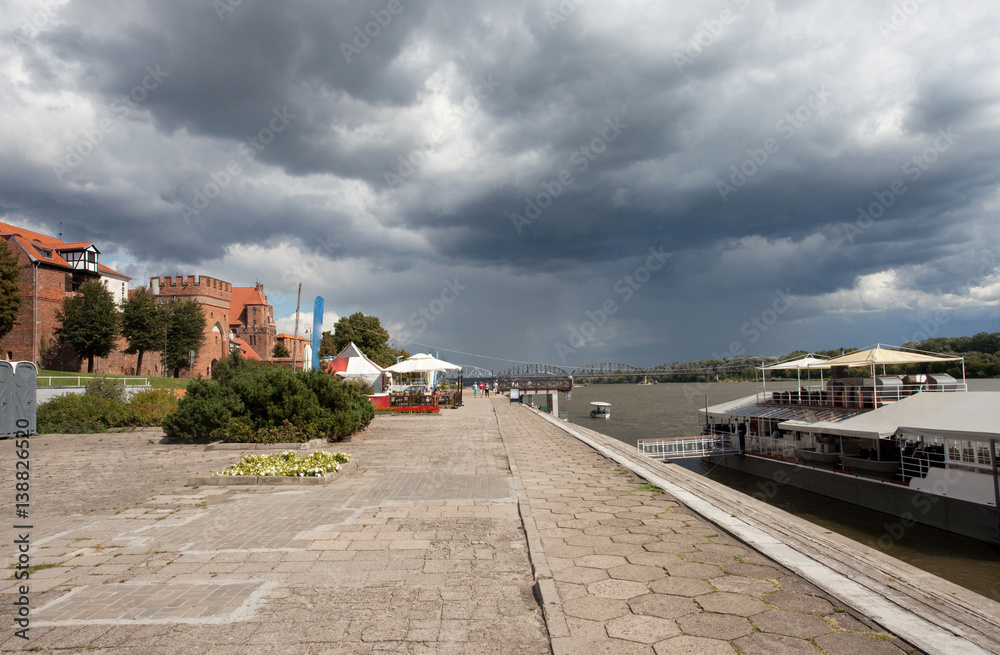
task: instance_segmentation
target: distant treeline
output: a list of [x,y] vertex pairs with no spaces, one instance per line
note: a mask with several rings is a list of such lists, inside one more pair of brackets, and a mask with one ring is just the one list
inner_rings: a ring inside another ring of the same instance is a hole
[[[727,381],[753,380],[761,374],[755,367],[798,359],[811,353],[802,350],[797,350],[781,356],[745,356],[670,363],[665,370],[677,372],[663,375],[651,375],[644,378],[650,382],[690,382],[710,380]],[[904,348],[965,358],[965,377],[970,378],[987,378],[1000,377],[1000,332],[988,333],[982,332],[973,336],[929,338],[919,342],[910,342],[903,344]],[[960,380],[962,376],[962,361],[912,365],[886,366],[886,374],[947,373]],[[635,383],[643,381],[643,376],[622,375],[588,380],[597,383]],[[830,358],[854,352],[860,349],[852,347],[815,351],[811,354],[823,357]],[[767,372],[768,379],[796,379],[798,373],[794,369]]]

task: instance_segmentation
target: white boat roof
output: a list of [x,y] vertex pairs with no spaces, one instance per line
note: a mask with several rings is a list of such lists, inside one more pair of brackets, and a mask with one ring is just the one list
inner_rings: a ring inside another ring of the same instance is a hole
[[[834,410],[822,407],[761,405],[757,404],[758,396],[753,395],[706,408],[708,417],[724,419],[735,418],[740,419],[759,418],[800,423],[804,425],[810,425],[819,421],[837,422],[861,413],[861,410],[853,411]],[[706,409],[701,408],[699,412],[705,415]],[[797,427],[791,427],[787,429],[801,429]]]
[[604,402],[596,401],[594,402],[590,402],[590,405],[594,406],[603,407],[610,407],[611,405],[610,403]]
[[836,422],[832,421],[807,422],[791,421],[778,425],[782,429],[870,438],[886,438],[897,433],[933,437],[967,439],[981,441],[1000,438],[1000,395],[996,392],[926,392],[913,395],[886,406]]

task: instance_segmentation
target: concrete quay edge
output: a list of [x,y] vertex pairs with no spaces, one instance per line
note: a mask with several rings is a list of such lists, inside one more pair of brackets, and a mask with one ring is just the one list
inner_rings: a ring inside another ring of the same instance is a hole
[[[839,535],[833,538],[820,528],[779,509],[694,474],[672,471],[679,467],[640,457],[625,444],[605,435],[558,420],[545,413],[525,407],[526,411],[532,412],[663,490],[693,511],[794,572],[916,647],[932,655],[1000,653],[1000,604]],[[891,587],[859,567],[849,571],[834,563],[851,561],[870,562],[878,559],[878,567],[890,580],[915,579],[923,583],[924,587]],[[801,540],[792,540],[774,526],[786,521],[796,526],[800,535],[812,542],[808,552],[800,552]],[[734,495],[740,499],[743,513],[728,512],[714,502]],[[923,615],[928,602],[936,603],[933,618],[943,623],[940,627]],[[698,491],[712,500],[691,491],[693,478],[699,478]]]

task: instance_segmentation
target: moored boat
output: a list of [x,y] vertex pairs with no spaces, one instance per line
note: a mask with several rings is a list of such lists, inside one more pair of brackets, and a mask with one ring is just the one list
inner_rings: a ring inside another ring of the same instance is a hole
[[594,408],[590,412],[590,418],[609,419],[610,417],[610,411],[611,403],[596,401],[589,404]]
[[[763,369],[794,368],[830,371],[829,380],[803,385],[800,378],[795,391],[763,390],[752,396],[699,410],[707,434],[741,435],[741,454],[709,455],[711,462],[797,487],[1000,545],[1000,478],[996,469],[1000,454],[1000,392],[969,392],[965,381],[940,372],[917,375],[877,375],[877,364],[956,362],[962,359],[879,347],[827,361],[811,357]],[[870,377],[850,377],[849,367],[870,367]]]

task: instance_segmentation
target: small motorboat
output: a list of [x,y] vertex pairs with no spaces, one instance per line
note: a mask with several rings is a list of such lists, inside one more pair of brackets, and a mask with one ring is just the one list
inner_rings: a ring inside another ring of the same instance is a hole
[[592,418],[610,419],[610,410],[611,404],[606,402],[591,402],[590,404],[593,408],[590,412],[591,419]]

